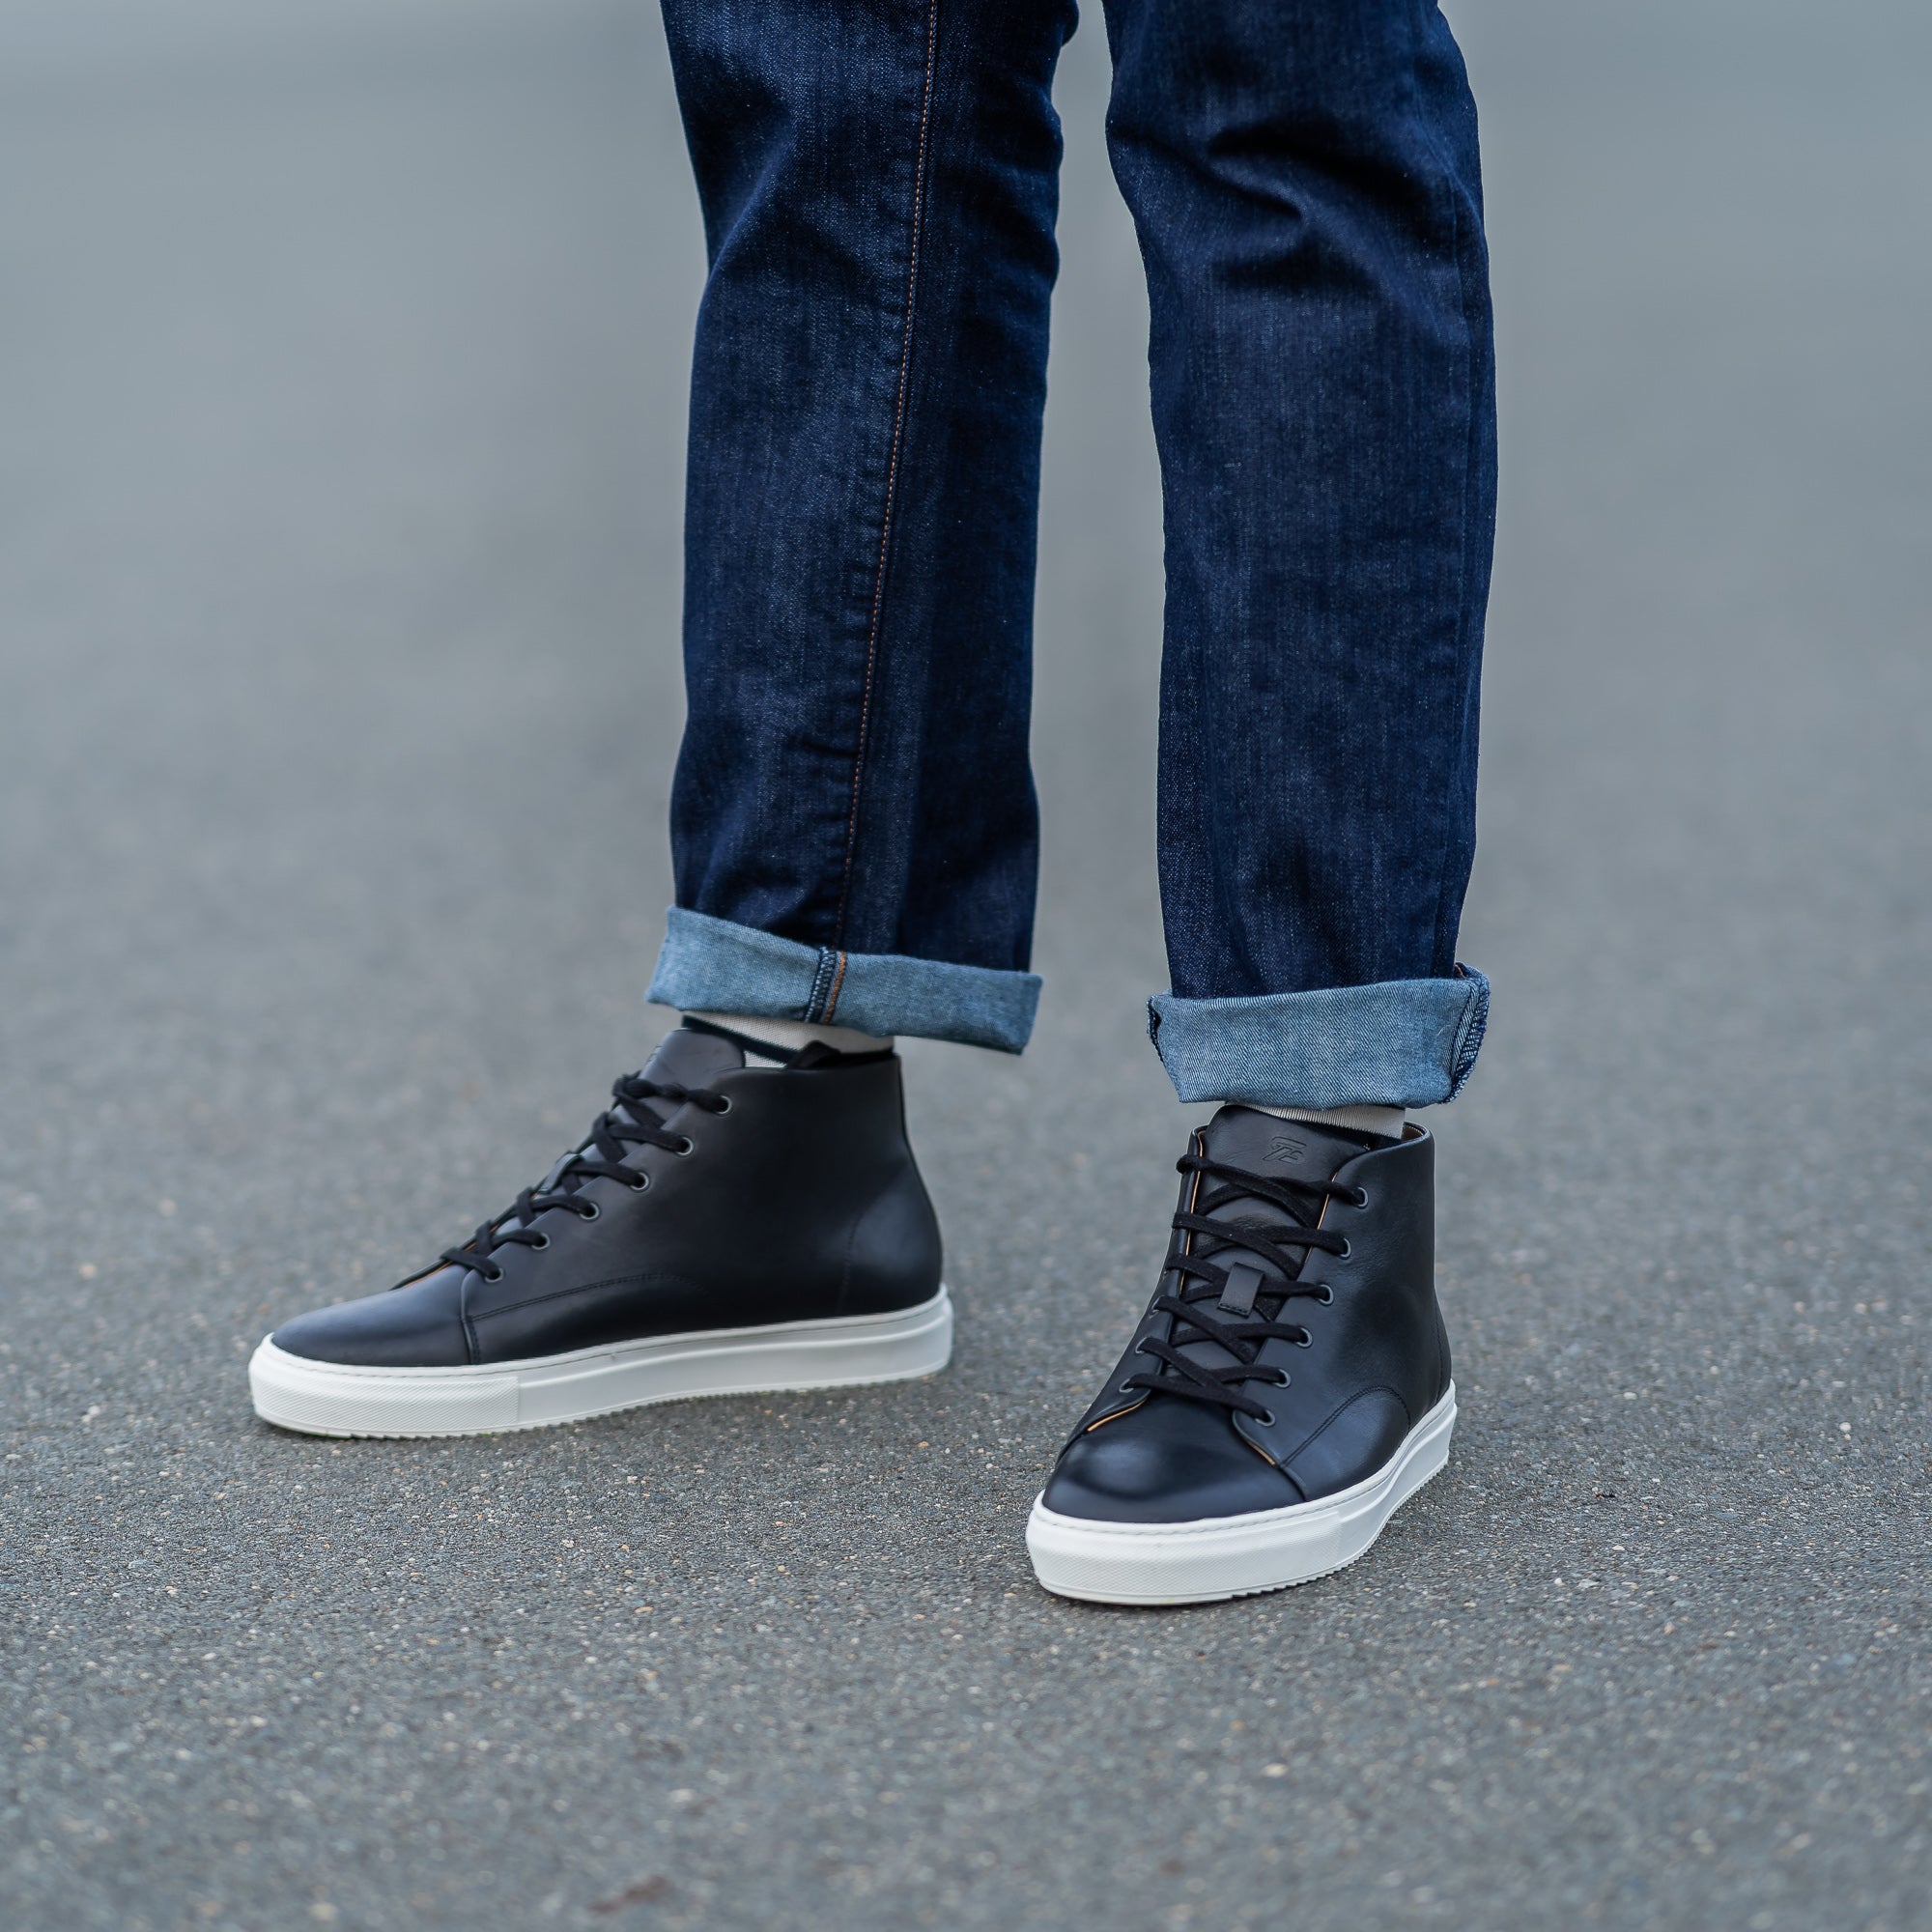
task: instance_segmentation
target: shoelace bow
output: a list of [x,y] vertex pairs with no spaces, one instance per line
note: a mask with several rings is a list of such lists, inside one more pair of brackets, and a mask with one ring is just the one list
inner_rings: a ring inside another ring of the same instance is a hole
[[[1138,1351],[1155,1358],[1161,1366],[1130,1376],[1122,1386],[1208,1403],[1268,1423],[1272,1412],[1241,1386],[1251,1381],[1285,1388],[1290,1380],[1287,1371],[1257,1364],[1262,1345],[1276,1338],[1306,1347],[1313,1338],[1305,1327],[1282,1319],[1289,1298],[1306,1295],[1325,1305],[1334,1297],[1327,1283],[1295,1281],[1307,1250],[1347,1255],[1348,1237],[1315,1225],[1328,1197],[1358,1207],[1367,1203],[1363,1189],[1335,1181],[1304,1182],[1258,1175],[1192,1151],[1178,1163],[1178,1171],[1224,1182],[1174,1216],[1173,1227],[1193,1236],[1192,1251],[1170,1258],[1166,1272],[1181,1280],[1156,1296],[1151,1309],[1175,1318],[1170,1336],[1143,1341]],[[1293,1230],[1262,1229],[1211,1217],[1214,1211],[1242,1199],[1264,1201],[1282,1210],[1296,1224]],[[1236,1359],[1220,1366],[1192,1359],[1180,1350],[1203,1341],[1216,1344]],[[1279,1272],[1279,1279],[1264,1279],[1248,1254]]]
[[619,1077],[611,1089],[617,1106],[600,1115],[581,1148],[560,1164],[538,1187],[525,1189],[504,1213],[481,1225],[467,1244],[443,1250],[439,1261],[477,1269],[488,1282],[499,1279],[503,1270],[489,1259],[496,1250],[510,1243],[544,1249],[550,1237],[534,1226],[537,1216],[551,1209],[565,1209],[587,1221],[596,1219],[601,1209],[577,1192],[584,1180],[600,1177],[621,1181],[639,1192],[649,1185],[648,1178],[623,1160],[628,1147],[652,1146],[679,1154],[691,1151],[690,1137],[666,1131],[643,1106],[652,1099],[694,1104],[712,1114],[727,1112],[731,1101],[714,1091],[648,1080],[641,1073]]

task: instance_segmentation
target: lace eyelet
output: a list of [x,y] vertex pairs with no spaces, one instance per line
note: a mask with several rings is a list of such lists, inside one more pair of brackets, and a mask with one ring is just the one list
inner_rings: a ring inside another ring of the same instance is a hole
[[1335,1299],[1333,1288],[1324,1283],[1319,1285],[1319,1292],[1316,1297],[1318,1304],[1324,1307],[1332,1305]]
[[499,1266],[494,1265],[486,1269],[478,1269],[484,1283],[493,1284],[498,1282],[503,1278],[504,1270]]
[[1336,1252],[1335,1259],[1347,1262],[1351,1256],[1352,1250],[1351,1242],[1345,1236],[1343,1245],[1340,1250]]
[[681,1136],[681,1145],[673,1150],[674,1154],[680,1158],[688,1156],[694,1151],[696,1144],[690,1135]]
[[629,1183],[630,1192],[640,1193],[647,1190],[650,1185],[650,1177],[646,1174],[639,1172]]
[[1301,1330],[1297,1340],[1293,1346],[1305,1349],[1312,1347],[1314,1337],[1304,1326]]
[[1354,1189],[1352,1198],[1348,1205],[1357,1209],[1366,1209],[1369,1205],[1369,1195],[1367,1189],[1358,1185]]
[[547,1233],[539,1233],[534,1240],[526,1244],[534,1250],[540,1251],[548,1249],[551,1245],[551,1238]]
[[1264,1409],[1260,1417],[1254,1418],[1261,1427],[1271,1428],[1275,1426],[1276,1418],[1272,1409]]
[[577,1209],[580,1219],[585,1222],[591,1222],[600,1218],[602,1210],[600,1204],[593,1202],[584,1202]]
[[719,1103],[713,1110],[717,1116],[722,1117],[732,1111],[733,1102],[729,1095],[719,1096]]

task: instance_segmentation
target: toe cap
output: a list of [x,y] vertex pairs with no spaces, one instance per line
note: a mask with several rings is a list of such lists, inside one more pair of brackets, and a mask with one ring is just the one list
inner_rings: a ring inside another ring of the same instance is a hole
[[1041,1495],[1044,1508],[1065,1517],[1118,1522],[1182,1522],[1288,1507],[1304,1500],[1295,1485],[1236,1434],[1224,1409],[1157,1394],[1133,1410],[1084,1432],[1067,1447]]
[[457,1367],[470,1361],[460,1303],[463,1270],[446,1266],[398,1289],[305,1313],[274,1331],[270,1339],[276,1348],[289,1354],[316,1361],[357,1367]]

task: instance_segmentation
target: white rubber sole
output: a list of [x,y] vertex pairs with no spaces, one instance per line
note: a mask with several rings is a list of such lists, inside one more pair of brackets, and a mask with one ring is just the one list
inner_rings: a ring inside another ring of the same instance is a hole
[[1394,1457],[1372,1477],[1337,1494],[1277,1510],[1195,1521],[1145,1524],[1103,1522],[1061,1515],[1035,1501],[1026,1540],[1037,1577],[1043,1588],[1060,1596],[1118,1605],[1176,1605],[1215,1601],[1290,1587],[1324,1576],[1354,1562],[1372,1547],[1395,1510],[1445,1465],[1457,1411],[1453,1385],[1411,1431]]
[[944,1286],[929,1302],[898,1313],[689,1333],[520,1361],[461,1368],[371,1368],[330,1364],[295,1356],[263,1340],[249,1363],[250,1385],[257,1415],[286,1430],[333,1436],[439,1437],[507,1432],[582,1420],[653,1403],[720,1395],[832,1388],[915,1378],[942,1370],[950,1360],[953,1311]]

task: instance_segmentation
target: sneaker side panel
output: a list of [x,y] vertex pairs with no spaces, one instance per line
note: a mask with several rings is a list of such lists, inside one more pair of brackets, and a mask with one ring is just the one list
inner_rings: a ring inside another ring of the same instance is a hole
[[625,1157],[637,1179],[591,1177],[574,1195],[592,1214],[554,1208],[542,1216],[537,1246],[508,1241],[495,1248],[488,1270],[458,1265],[435,1269],[392,1291],[303,1314],[274,1331],[282,1352],[349,1367],[442,1367],[526,1360],[665,1335],[907,1310],[930,1302],[941,1287],[939,1228],[905,1138],[899,1064],[895,1058],[826,1070],[724,1069],[707,1084],[728,1103],[721,1113],[692,1102],[675,1108],[663,1124],[678,1138],[667,1147],[639,1144]]
[[666,1126],[686,1138],[688,1153],[644,1146],[632,1158],[649,1188],[639,1195],[618,1180],[592,1179],[582,1193],[601,1210],[595,1223],[554,1213],[553,1251],[499,1248],[500,1281],[469,1283],[465,1310],[480,1360],[495,1361],[720,1325],[721,1318],[747,1325],[908,1308],[928,1301],[940,1287],[939,1236],[903,1131],[899,1063],[896,1058],[840,1069],[726,1072],[710,1084],[732,1104],[722,1116],[692,1105],[674,1111]]

